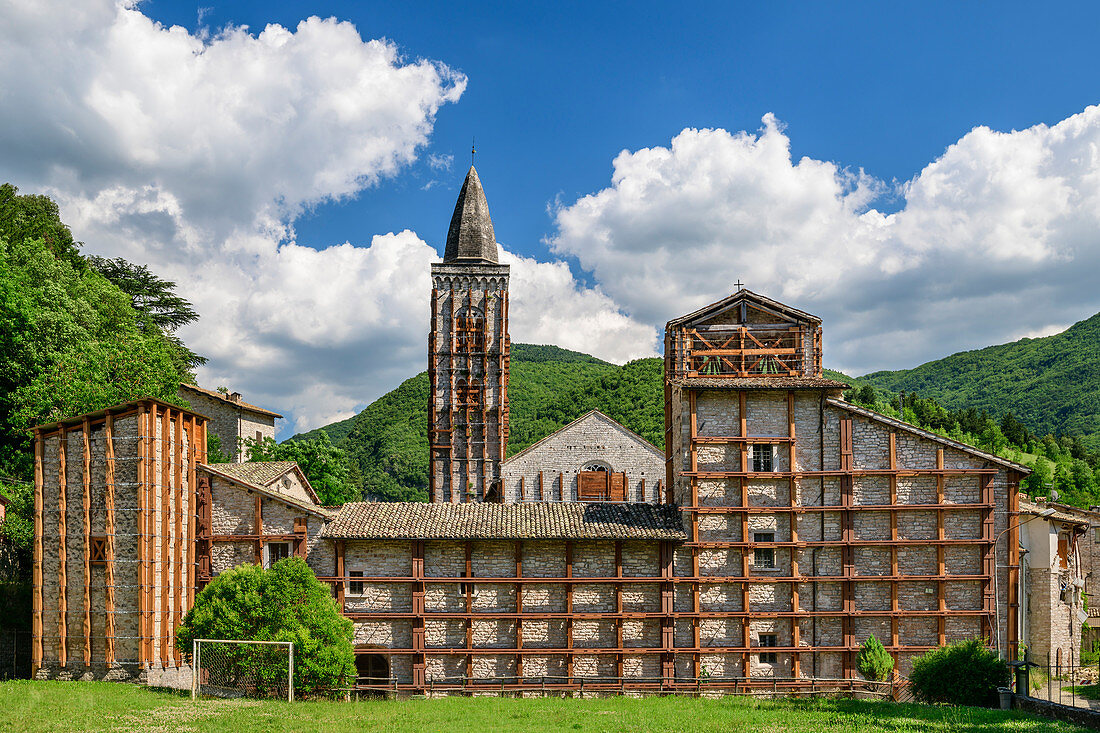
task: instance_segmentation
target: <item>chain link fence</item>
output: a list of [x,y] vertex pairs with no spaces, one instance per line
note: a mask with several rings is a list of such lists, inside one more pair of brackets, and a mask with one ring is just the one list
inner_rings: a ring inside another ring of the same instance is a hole
[[29,679],[32,671],[32,632],[12,629],[0,629],[0,680]]
[[192,655],[193,668],[192,697],[239,698],[243,697],[293,700],[293,645],[289,642],[270,642],[219,640],[195,640]]

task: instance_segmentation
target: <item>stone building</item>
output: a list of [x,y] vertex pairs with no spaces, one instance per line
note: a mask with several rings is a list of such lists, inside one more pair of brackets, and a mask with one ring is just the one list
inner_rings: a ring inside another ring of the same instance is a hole
[[[596,411],[508,458],[508,269],[500,263],[483,190],[471,168],[452,218],[444,261],[433,265],[429,422],[431,503],[322,505],[294,464],[205,464],[205,418],[156,402],[113,408],[114,433],[96,435],[99,413],[38,429],[35,664],[41,676],[184,677],[187,664],[170,650],[170,634],[203,582],[242,562],[267,564],[292,554],[305,558],[354,624],[360,683],[413,692],[508,688],[534,694],[552,690],[693,690],[702,685],[804,686],[814,678],[853,678],[859,645],[874,633],[907,672],[914,656],[951,640],[984,636],[1012,657],[1019,641],[1019,542],[1017,485],[1027,468],[842,401],[843,384],[821,376],[821,319],[746,290],[668,323],[665,342],[665,453]],[[101,525],[96,513],[83,525],[72,503],[86,477],[96,485],[111,460],[68,473],[56,469],[83,424],[99,453],[125,457],[130,502],[106,564],[134,574],[131,587],[110,601],[123,616],[108,630],[100,591],[116,584],[71,572]]]
[[261,441],[275,436],[275,420],[283,416],[275,412],[246,402],[240,392],[224,393],[187,384],[180,384],[179,397],[187,402],[195,412],[207,416],[208,431],[219,438],[222,452],[238,463],[246,460],[240,444],[245,440]]
[[1084,626],[1094,624],[1096,617],[1088,613],[1095,602],[1088,594],[1097,577],[1089,577],[1095,570],[1096,554],[1094,521],[1097,513],[1051,502],[1020,500],[1021,588],[1020,597],[1025,605],[1021,618],[1020,640],[1027,647],[1034,662],[1055,665],[1078,664],[1083,643],[1092,640],[1083,638]]

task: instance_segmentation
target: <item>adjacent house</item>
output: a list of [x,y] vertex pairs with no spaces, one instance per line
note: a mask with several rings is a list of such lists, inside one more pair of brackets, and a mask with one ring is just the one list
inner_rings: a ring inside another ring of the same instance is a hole
[[261,441],[265,438],[275,438],[275,420],[283,417],[276,412],[245,402],[240,392],[224,392],[202,388],[195,385],[181,384],[179,391],[180,398],[186,401],[196,413],[207,416],[209,433],[219,438],[221,451],[234,462],[243,462],[246,458],[241,448],[244,440]]

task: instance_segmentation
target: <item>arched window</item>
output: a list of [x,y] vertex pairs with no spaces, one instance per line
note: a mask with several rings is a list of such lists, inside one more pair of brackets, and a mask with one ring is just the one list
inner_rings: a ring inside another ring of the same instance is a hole
[[357,653],[355,659],[357,686],[376,686],[383,687],[390,683],[389,661],[384,655]]
[[482,386],[480,380],[472,378],[468,381],[464,378],[459,378],[456,383],[457,405],[464,407],[475,407],[480,406],[482,398]]
[[584,465],[581,470],[587,472],[595,471],[606,472],[612,471],[609,465],[601,461],[597,461],[595,462],[590,462]]
[[467,353],[485,351],[485,320],[482,310],[476,307],[468,306],[459,310],[455,318],[455,338],[457,351]]

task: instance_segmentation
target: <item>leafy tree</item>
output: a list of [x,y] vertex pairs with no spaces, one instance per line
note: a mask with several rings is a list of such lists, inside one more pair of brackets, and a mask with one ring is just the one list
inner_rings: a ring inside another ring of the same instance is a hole
[[220,436],[210,431],[207,435],[207,464],[228,463],[232,461],[232,457],[224,453],[222,449]]
[[0,242],[0,473],[29,479],[31,471],[31,446],[26,427],[60,417],[83,413],[146,395],[176,402],[180,381],[190,377],[180,369],[172,346],[158,329],[144,330],[126,295],[91,268],[76,268],[68,258],[59,258],[42,239],[28,239],[18,243]]
[[914,659],[909,677],[912,689],[918,700],[928,703],[949,703],[957,705],[990,706],[996,698],[997,688],[1009,684],[1010,672],[1006,663],[980,639],[970,639],[934,649]]
[[886,681],[894,667],[894,660],[875,636],[871,635],[864,643],[861,648],[858,660],[858,669],[865,678],[872,681]]
[[110,259],[91,255],[88,260],[93,267],[130,297],[132,308],[147,317],[139,323],[144,328],[151,326],[161,330],[177,350],[179,361],[186,372],[208,361],[187,348],[174,334],[177,329],[197,320],[198,316],[190,302],[175,293],[176,283],[162,279],[150,271],[147,266],[133,264],[122,258]]
[[61,221],[57,204],[45,195],[20,195],[17,188],[9,183],[0,184],[0,239],[15,247],[31,239],[41,241],[54,256],[67,262],[78,270],[84,269],[85,263],[78,250],[82,243],[74,241],[70,229]]
[[[200,592],[176,633],[176,646],[183,653],[190,653],[195,638],[294,642],[295,652],[294,684],[296,689],[307,695],[347,684],[355,678],[352,621],[341,615],[329,589],[319,581],[303,559],[292,557],[281,560],[267,570],[255,565],[242,565],[218,575]],[[254,662],[254,652],[245,647],[230,652],[231,671],[243,676]]]
[[314,438],[297,441],[289,441],[279,444],[271,438],[265,438],[260,442],[250,438],[242,442],[249,461],[295,461],[302,469],[323,505],[337,505],[361,499],[362,494],[357,473],[351,469],[346,452],[333,446],[326,432],[322,431]]

